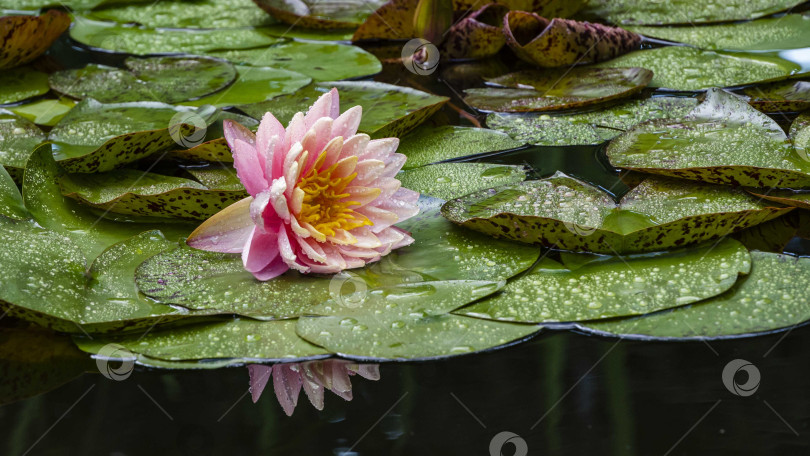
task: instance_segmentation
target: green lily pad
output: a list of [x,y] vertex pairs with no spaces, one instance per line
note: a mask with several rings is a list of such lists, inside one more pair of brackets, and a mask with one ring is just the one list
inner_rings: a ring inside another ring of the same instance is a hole
[[76,105],[76,101],[68,98],[60,98],[58,99],[44,99],[28,103],[7,108],[10,111],[38,125],[52,127],[57,123]]
[[[232,167],[218,166],[212,166],[204,168],[188,168],[187,170],[190,174],[207,188],[233,192],[245,192],[244,187],[237,175],[236,170]],[[248,195],[244,193],[244,198]]]
[[695,244],[732,233],[769,220],[792,209],[771,207],[739,190],[721,186],[662,178],[648,178],[625,195],[618,204],[604,191],[558,172],[550,178],[511,185],[475,193],[447,202],[442,209],[442,214],[455,223],[495,236],[567,250],[614,254],[658,251]]
[[219,363],[217,367],[241,364],[251,361],[287,361],[291,359],[306,359],[321,358],[330,353],[323,349],[311,344],[297,336],[295,332],[296,320],[262,321],[243,319],[232,320],[185,326],[168,330],[154,330],[145,335],[117,336],[89,339],[76,337],[74,341],[81,350],[97,355],[105,345],[112,343],[117,344],[134,354],[164,361],[178,361],[220,359],[229,359],[227,363]]
[[751,267],[749,251],[739,242],[726,238],[719,242],[674,251],[623,256],[597,256],[575,253],[564,255],[565,265],[546,257],[529,272],[510,281],[502,292],[459,310],[454,313],[475,317],[498,320],[542,323],[593,320],[649,313],[695,302],[718,295],[732,287],[740,274],[747,274]]
[[0,104],[5,104],[16,103],[37,96],[47,93],[50,89],[48,85],[48,75],[39,71],[34,70],[29,67],[21,67],[17,68],[3,70],[0,74]]
[[524,338],[539,330],[537,326],[502,323],[447,314],[452,310],[466,303],[492,293],[503,285],[498,283],[473,281],[465,283],[448,282],[407,284],[378,290],[365,294],[363,304],[353,309],[330,302],[318,308],[329,317],[304,317],[298,320],[297,331],[299,335],[309,341],[350,358],[398,359],[431,358],[468,353],[483,350]]
[[146,231],[160,229],[168,239],[174,240],[187,237],[193,229],[193,225],[169,222],[164,219],[153,223],[115,222],[99,216],[77,202],[62,196],[58,182],[62,180],[65,171],[54,161],[50,143],[36,148],[27,162],[23,183],[23,201],[37,223],[41,226],[71,239],[84,253],[88,261],[92,261],[108,247]]
[[758,187],[810,187],[810,163],[797,155],[784,132],[774,120],[756,110],[739,97],[718,89],[710,89],[702,103],[683,119],[659,120],[640,124],[610,142],[606,152],[611,164],[617,167],[650,173],[709,182]]
[[601,322],[589,323],[585,329],[601,333],[620,334],[624,337],[639,338],[717,338],[747,335],[793,327],[810,319],[810,310],[806,298],[806,292],[810,284],[810,258],[798,258],[779,254],[751,251],[752,267],[751,274],[739,280],[731,290],[717,297],[687,306],[645,316]]
[[518,148],[525,144],[521,141],[512,140],[507,134],[495,130],[480,128],[452,126],[445,126],[435,127],[422,125],[402,138],[397,152],[407,156],[407,161],[403,168],[407,170],[442,161],[473,155],[500,151]]
[[236,71],[232,65],[223,61],[205,57],[187,57],[165,56],[167,57],[130,58],[125,61],[128,70],[121,69],[92,64],[80,69],[58,71],[49,77],[50,87],[60,93],[78,99],[89,97],[104,103],[114,103],[140,101],[158,101],[168,103],[176,103],[187,100],[200,98],[229,86],[236,78]]
[[381,0],[297,0],[286,1],[282,0],[255,0],[257,5],[275,18],[288,24],[301,26],[306,28],[323,29],[355,28],[362,24],[366,18],[385,2]]
[[275,20],[258,7],[252,0],[205,0],[197,1],[146,2],[131,4],[114,4],[97,8],[87,14],[87,18],[125,23],[133,23],[147,27],[160,28],[223,28],[256,27],[275,24]]
[[791,125],[790,130],[790,137],[797,154],[805,160],[810,161],[810,157],[807,152],[810,152],[810,110],[798,116]]
[[259,67],[237,66],[238,78],[227,88],[196,100],[183,102],[182,104],[192,106],[212,105],[218,107],[231,106],[269,100],[281,95],[294,93],[311,82],[311,78],[302,74],[286,70],[267,67]]
[[342,286],[347,283],[371,289],[384,285],[418,281],[471,280],[501,280],[512,276],[529,267],[539,255],[539,251],[506,241],[494,241],[485,236],[455,227],[444,219],[433,209],[402,223],[404,229],[411,230],[416,242],[410,246],[398,249],[378,262],[334,276],[303,275],[295,271],[290,271],[270,281],[260,282],[244,269],[240,255],[210,252],[183,247],[156,256],[146,261],[137,272],[136,281],[141,292],[160,302],[177,304],[193,309],[216,309],[262,319],[288,318],[311,313],[313,307],[333,297],[342,297]]
[[764,112],[773,112],[802,111],[810,108],[810,81],[785,81],[759,86],[752,86],[744,89],[743,93],[749,97],[749,103],[757,109]]
[[238,106],[242,111],[255,118],[260,118],[267,112],[272,112],[277,119],[286,125],[296,112],[305,112],[312,103],[321,95],[334,87],[338,89],[340,97],[341,112],[356,105],[362,106],[364,111],[358,131],[368,134],[374,138],[387,137],[400,137],[417,126],[441,108],[449,99],[406,87],[371,81],[333,81],[315,83],[291,95],[284,95],[265,102]]
[[30,215],[24,205],[19,191],[16,184],[8,172],[0,165],[0,215],[13,219],[21,220],[28,219]]
[[144,27],[133,27],[108,22],[96,21],[85,18],[78,18],[70,30],[70,38],[92,48],[137,55],[160,54],[198,54],[223,49],[245,49],[271,45],[284,41],[272,37],[256,29],[250,28],[205,29],[199,30],[155,29]]
[[436,198],[451,199],[473,192],[494,187],[521,182],[526,179],[526,170],[522,166],[498,165],[483,163],[439,163],[401,172],[397,177],[401,182],[402,186]]
[[148,156],[160,151],[178,146],[171,134],[188,136],[196,126],[185,124],[182,118],[173,122],[177,114],[194,111],[190,108],[182,108],[156,102],[144,102],[109,104],[100,103],[92,99],[85,99],[78,104],[50,131],[49,138],[56,148],[55,157],[65,169],[71,172],[99,172],[108,171]]
[[636,51],[596,65],[600,67],[640,67],[650,69],[654,74],[650,86],[684,91],[701,90],[713,87],[728,87],[783,79],[800,70],[800,66],[781,58],[762,54],[738,52],[734,53],[704,50],[687,47],[668,46],[659,48]]
[[208,187],[192,180],[127,169],[122,169],[103,173],[65,177],[60,183],[63,194],[89,206],[115,213],[148,216],[205,220],[231,204],[248,196],[243,187],[237,190]]
[[169,157],[187,161],[199,162],[203,161],[215,163],[233,163],[234,160],[230,149],[224,137],[223,120],[228,119],[233,120],[245,127],[255,131],[260,123],[254,118],[225,111],[218,111],[212,118],[213,122],[206,128],[204,137],[200,138],[195,133],[192,141],[184,145],[189,149],[178,149],[170,151],[165,155]]
[[207,53],[212,56],[226,59],[235,63],[247,65],[273,67],[297,72],[308,76],[317,81],[337,80],[372,75],[380,72],[382,65],[379,60],[370,53],[359,47],[344,44],[290,41],[286,41],[266,47],[247,49],[233,49]]
[[705,49],[718,50],[733,50],[756,51],[783,50],[810,47],[810,15],[788,14],[781,17],[769,18],[753,21],[725,24],[682,27],[626,27],[630,30],[643,35],[660,39],[689,44]]
[[629,101],[612,107],[590,112],[560,115],[538,114],[512,114],[490,113],[487,118],[487,126],[505,132],[518,141],[541,146],[574,145],[596,145],[616,137],[622,132],[644,121],[665,118],[679,118],[685,115],[697,105],[697,100],[693,98],[677,97],[656,97],[646,99]]
[[629,96],[643,89],[653,78],[652,72],[642,68],[571,68],[563,70],[526,70],[486,80],[491,84],[507,88],[494,88],[468,89],[464,101],[478,110],[504,112],[527,112],[572,109],[609,101]]
[[6,110],[0,108],[0,165],[4,166],[13,176],[21,177],[26,161],[35,147],[46,139],[46,134],[33,123]]
[[629,24],[647,24],[651,25],[672,24],[693,25],[703,23],[740,21],[754,19],[791,9],[797,5],[803,3],[803,0],[669,0],[651,2],[644,0],[590,0],[587,11],[614,23]]

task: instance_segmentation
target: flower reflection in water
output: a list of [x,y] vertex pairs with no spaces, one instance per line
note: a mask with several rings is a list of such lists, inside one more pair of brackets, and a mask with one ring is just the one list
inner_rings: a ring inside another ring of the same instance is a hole
[[257,402],[269,380],[272,376],[275,395],[287,415],[291,416],[297,404],[299,393],[303,389],[313,406],[319,410],[323,410],[324,404],[324,390],[329,390],[343,399],[348,401],[352,400],[352,393],[351,376],[358,375],[368,380],[380,380],[379,364],[360,364],[338,359],[328,359],[296,363],[283,363],[270,366],[254,364],[248,366],[250,381],[250,389],[253,401]]

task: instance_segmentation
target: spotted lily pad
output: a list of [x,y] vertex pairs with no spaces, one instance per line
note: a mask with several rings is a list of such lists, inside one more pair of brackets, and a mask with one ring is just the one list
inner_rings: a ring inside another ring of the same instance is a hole
[[226,119],[234,120],[245,127],[255,131],[258,127],[259,122],[254,118],[225,111],[218,111],[213,117],[211,123],[207,126],[204,137],[197,136],[195,131],[193,137],[194,141],[186,141],[185,147],[189,149],[179,149],[168,152],[166,156],[182,160],[198,162],[203,161],[217,163],[233,163],[233,157],[230,149],[224,137],[223,122]]
[[445,199],[450,199],[462,196],[466,194],[485,189],[520,182],[526,178],[526,170],[520,166],[486,164],[488,163],[439,163],[401,172],[397,177],[401,181],[402,186],[419,192],[424,195]]
[[46,140],[46,134],[33,123],[6,110],[0,108],[0,165],[4,166],[9,172],[19,180],[29,156],[36,146]]
[[415,37],[414,22],[418,0],[390,0],[382,4],[359,25],[352,38],[353,42],[369,40],[407,40]]
[[458,310],[457,314],[497,320],[542,323],[593,320],[648,313],[692,303],[721,294],[733,286],[740,274],[747,274],[751,267],[749,251],[739,242],[727,238],[717,243],[712,242],[691,248],[667,252],[622,256],[597,256],[577,253],[563,254],[564,264],[547,257],[541,260],[530,272],[510,281],[502,292]]
[[156,101],[171,103],[200,98],[229,86],[236,78],[236,71],[231,64],[217,59],[202,57],[167,57],[132,58],[126,59],[127,70],[92,64],[80,69],[58,71],[49,77],[50,87],[60,93],[78,99],[89,97],[104,103],[114,103],[138,101]]
[[648,178],[625,195],[618,205],[606,192],[558,172],[550,178],[516,184],[474,193],[448,202],[442,209],[442,214],[455,223],[495,236],[567,250],[614,254],[658,251],[695,244],[732,233],[769,220],[787,212],[792,209],[771,207],[739,190],[721,186],[661,178]]
[[281,122],[286,124],[296,112],[306,111],[315,99],[332,88],[338,88],[340,95],[340,103],[343,109],[357,105],[364,107],[359,130],[373,137],[401,136],[417,126],[437,111],[448,99],[406,87],[370,81],[339,81],[337,82],[319,82],[290,95],[280,96],[266,102],[237,106],[241,110],[255,118],[261,118],[265,112],[272,112]]
[[128,4],[113,3],[112,5],[96,8],[86,15],[90,18],[125,23],[133,23],[148,27],[162,28],[223,28],[258,27],[276,24],[275,20],[258,7],[252,0],[217,0],[185,1],[155,2],[151,1]]
[[571,68],[563,70],[531,70],[512,73],[500,77],[488,79],[488,83],[501,87],[495,87],[466,90],[465,102],[481,111],[518,112],[547,111],[576,108],[609,101],[629,96],[642,90],[651,80],[653,76],[651,71],[641,68]]
[[511,11],[505,16],[503,24],[507,43],[520,59],[538,66],[547,68],[571,66],[608,60],[635,49],[639,46],[641,39],[639,35],[617,27],[611,27],[600,24],[557,18],[549,20],[534,13],[519,11]]
[[644,0],[590,0],[587,11],[614,23],[631,24],[648,24],[652,25],[671,24],[695,25],[701,23],[740,21],[754,19],[791,9],[804,2],[800,0],[667,0],[652,2]]
[[637,338],[716,338],[740,336],[794,327],[810,319],[810,308],[806,299],[806,292],[810,284],[810,258],[798,258],[780,254],[751,251],[752,267],[751,274],[739,280],[731,290],[717,297],[669,311],[639,317],[601,322],[589,323],[585,329],[601,333],[620,334],[624,337]]
[[238,77],[233,84],[223,90],[196,100],[184,102],[181,104],[192,106],[200,106],[208,104],[219,107],[229,106],[270,100],[277,96],[285,94],[293,94],[299,89],[306,86],[311,82],[311,78],[302,74],[291,71],[267,67],[257,67],[237,66]]
[[51,9],[38,16],[30,15],[4,16],[0,18],[0,69],[5,69],[22,65],[30,62],[44,53],[59,36],[68,29],[71,21],[67,13],[59,10]]
[[758,187],[810,187],[810,162],[806,161],[794,151],[784,132],[775,121],[750,106],[740,97],[718,89],[707,91],[706,99],[683,119],[659,120],[640,124],[613,140],[607,148],[607,155],[614,166],[645,172],[708,182]]
[[719,50],[735,50],[758,51],[781,50],[810,47],[810,15],[789,14],[784,16],[736,23],[713,25],[673,27],[627,27],[632,31],[646,36],[693,45],[704,49]]
[[44,99],[28,103],[7,108],[10,111],[38,125],[52,127],[62,119],[75,105],[77,101],[67,98],[60,98],[58,99]]
[[509,10],[507,6],[495,4],[487,4],[454,24],[446,33],[445,39],[441,42],[440,55],[445,59],[477,59],[484,58],[494,55],[507,43],[502,29],[503,25],[503,18]]
[[629,101],[612,107],[590,112],[559,115],[537,114],[511,114],[491,113],[487,118],[487,126],[505,132],[518,141],[542,146],[572,145],[594,145],[602,143],[615,137],[639,123],[653,119],[670,118],[679,118],[685,115],[696,106],[697,100],[693,98],[656,97],[646,99]]
[[380,0],[324,0],[320,1],[314,0],[254,0],[258,6],[275,18],[288,24],[309,28],[321,29],[352,28],[357,27],[385,1]]
[[[296,320],[260,321],[245,319],[234,319],[195,325],[187,325],[169,330],[154,330],[145,335],[115,336],[94,339],[74,338],[79,348],[87,352],[97,354],[106,345],[112,343],[118,344],[139,358],[143,356],[161,361],[177,361],[227,359],[228,362],[218,363],[217,366],[242,364],[253,361],[287,361],[292,358],[299,359],[311,359],[322,358],[329,354],[326,350],[311,344],[297,336],[295,332]],[[141,364],[150,364],[147,359]]]
[[86,205],[114,213],[148,216],[205,220],[226,207],[246,197],[247,193],[243,188],[235,190],[209,187],[192,180],[127,169],[122,169],[99,174],[65,176],[60,183],[64,195],[77,200]]
[[747,87],[742,92],[749,97],[749,103],[757,109],[764,112],[802,111],[810,108],[810,81],[785,81],[764,85]]
[[362,306],[352,309],[331,301],[317,308],[317,312],[329,315],[324,317],[306,317],[298,320],[297,333],[308,340],[329,350],[351,358],[398,359],[430,358],[454,355],[483,350],[521,339],[539,330],[537,326],[502,323],[447,314],[455,308],[496,291],[503,284],[473,281],[465,283],[451,282],[428,282],[385,288],[364,294]]
[[178,139],[187,137],[195,133],[196,125],[189,125],[185,117],[174,117],[181,113],[192,113],[191,108],[181,108],[157,102],[145,102],[104,104],[88,98],[79,103],[50,131],[49,137],[56,149],[55,157],[65,169],[71,172],[99,172],[108,171],[172,147],[176,147],[178,143],[172,135]]
[[8,70],[3,70],[0,74],[0,104],[16,103],[33,97],[45,94],[49,91],[47,74],[34,70],[29,67],[21,67]]
[[256,66],[265,66],[292,71],[306,75],[317,81],[326,81],[360,77],[376,74],[381,70],[382,66],[379,60],[371,54],[360,47],[336,43],[326,43],[291,41],[284,41],[269,46],[249,49],[232,49],[213,52],[209,52],[208,55],[229,60],[235,63]]
[[523,142],[511,139],[507,134],[494,130],[479,128],[452,126],[433,127],[429,126],[421,126],[402,138],[397,152],[407,156],[407,161],[403,169],[410,169],[419,167],[429,164],[456,158],[517,148],[523,146]]
[[713,87],[723,87],[736,86],[785,78],[801,69],[799,65],[778,57],[753,53],[732,53],[713,51],[677,46],[667,46],[658,48],[636,51],[597,65],[601,67],[642,67],[650,70],[655,74],[649,86],[686,91],[701,90]]

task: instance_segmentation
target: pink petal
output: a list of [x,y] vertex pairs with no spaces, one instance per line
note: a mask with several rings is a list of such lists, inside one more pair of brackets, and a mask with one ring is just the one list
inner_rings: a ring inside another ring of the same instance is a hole
[[324,390],[323,386],[314,381],[310,378],[305,377],[302,382],[304,391],[311,404],[318,410],[323,410],[324,406]]
[[393,199],[379,200],[375,205],[376,207],[396,214],[398,218],[398,222],[401,222],[419,213],[419,208],[417,205],[398,200],[391,198]]
[[380,379],[379,364],[359,364],[348,368],[355,371],[359,375],[363,378],[369,380],[376,381]]
[[371,228],[372,232],[377,233],[399,221],[398,217],[395,213],[381,209],[375,206],[365,206],[355,210],[357,212],[367,217],[373,224]]
[[344,143],[342,137],[337,137],[331,139],[326,145],[323,151],[325,155],[324,161],[320,169],[327,169],[339,161],[343,147]]
[[253,198],[248,197],[227,207],[204,222],[199,227],[193,231],[187,240],[187,244],[194,248],[202,250],[227,253],[241,253],[247,240],[255,226],[250,216],[250,208]]
[[[376,180],[367,186],[377,188],[379,188],[381,191],[379,198],[384,199],[392,197],[401,187],[401,183],[398,179],[390,177],[384,177],[376,179]],[[416,193],[417,197],[418,200],[418,193]]]
[[291,416],[297,404],[298,396],[300,392],[302,384],[300,374],[292,369],[292,366],[285,364],[277,364],[273,366],[273,380],[275,393],[278,400],[286,414]]
[[332,104],[330,108],[329,116],[334,119],[338,117],[340,113],[339,104],[339,94],[337,88],[333,88],[329,91],[332,95]]
[[383,241],[376,236],[371,230],[369,226],[362,226],[352,230],[351,233],[357,241],[353,246],[359,248],[363,248],[370,249],[378,247],[382,245]]
[[300,246],[303,252],[306,256],[314,261],[320,262],[322,263],[326,261],[326,257],[324,252],[319,243],[310,238],[305,238],[297,237],[296,239]]
[[363,206],[376,200],[381,194],[381,189],[377,188],[360,186],[349,186],[344,189],[344,192],[350,195],[342,200],[347,201],[351,201],[359,203],[359,206]]
[[[268,160],[272,158],[275,147],[271,147],[271,138],[276,137],[283,138],[285,133],[284,126],[269,112],[263,116],[256,134],[256,148],[265,159],[262,165],[264,166]],[[270,174],[266,168],[262,168],[265,173],[272,175],[272,168]]]
[[362,159],[369,159],[385,161],[390,156],[397,150],[399,143],[399,138],[384,138],[370,141],[366,147],[364,152],[358,156]]
[[306,129],[310,129],[319,119],[326,117],[332,119],[330,115],[332,108],[332,101],[333,93],[330,91],[320,96],[308,110],[304,118]]
[[346,111],[334,120],[332,128],[332,137],[341,136],[344,138],[348,138],[356,134],[358,128],[362,117],[362,106],[355,106]]
[[380,256],[379,252],[370,248],[361,248],[354,245],[347,245],[345,246],[339,246],[337,247],[340,252],[344,257],[348,257],[368,259],[378,259]]
[[359,162],[355,168],[356,176],[352,183],[354,185],[370,186],[370,183],[381,177],[385,169],[385,163],[378,160],[365,160]]
[[254,277],[258,280],[262,281],[266,281],[272,279],[281,275],[290,269],[280,256],[277,256],[274,260],[269,263],[265,268],[260,271],[252,273]]
[[318,119],[314,124],[307,132],[301,142],[303,149],[309,153],[309,157],[303,172],[306,175],[317,160],[329,141],[333,138],[331,135],[332,119],[328,117],[323,117]]
[[414,191],[410,189],[400,187],[392,196],[392,198],[397,199],[404,202],[416,205],[418,202],[419,196],[419,192]]
[[376,234],[381,244],[385,244],[394,245],[401,242],[405,238],[406,232],[396,227],[389,227]]
[[273,261],[279,254],[277,234],[273,232],[264,232],[256,227],[251,234],[242,253],[243,262],[245,269],[251,272],[257,272],[261,271]]
[[393,244],[391,248],[396,249],[409,245],[415,242],[415,239],[411,237],[409,233],[396,227],[391,227],[390,229],[398,231],[403,237],[400,241]]
[[252,146],[256,144],[256,135],[251,131],[242,125],[230,119],[224,119],[223,124],[224,136],[231,150],[235,148],[236,140],[240,140]]
[[337,162],[335,169],[331,176],[340,178],[348,176],[355,172],[358,161],[357,157],[352,156],[343,159]]
[[255,147],[241,140],[237,139],[233,150],[234,161],[234,165],[237,171],[237,176],[251,196],[255,196],[263,190],[268,187],[268,183],[264,176],[257,151]]
[[[285,131],[285,134],[283,150],[290,150],[293,144],[302,140],[307,131],[304,120],[304,115],[299,112],[294,115]],[[286,157],[281,157],[281,163],[283,163]],[[275,170],[274,168],[274,175],[276,175]],[[274,166],[277,162],[274,161]]]
[[298,263],[297,260],[297,255],[296,251],[291,243],[286,227],[282,227],[278,234],[278,248],[281,256],[285,263],[291,268],[304,273],[309,272],[309,268]]
[[397,153],[391,155],[389,160],[386,164],[385,169],[381,177],[393,177],[399,172],[406,162],[407,158],[405,155]]
[[264,154],[265,159],[264,170],[265,177],[268,182],[271,182],[275,178],[273,174],[273,168],[276,155],[277,156],[283,155],[281,148],[283,141],[283,135],[281,136],[272,136],[268,141]]
[[257,364],[248,364],[249,376],[249,387],[253,402],[256,403],[261,395],[267,383],[271,377],[272,371],[272,366],[269,366]]
[[274,209],[279,218],[289,223],[291,217],[285,196],[285,192],[287,188],[287,184],[284,178],[280,177],[273,181],[272,185],[268,193],[269,195],[269,203]]
[[358,156],[362,154],[370,141],[370,137],[365,134],[356,134],[344,140],[343,148],[339,157],[339,159],[345,158],[351,156]]

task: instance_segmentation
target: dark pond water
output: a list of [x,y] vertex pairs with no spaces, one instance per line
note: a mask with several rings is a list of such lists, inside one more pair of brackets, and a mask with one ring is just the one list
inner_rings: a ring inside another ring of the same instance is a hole
[[[810,345],[810,326],[761,337],[709,342],[647,342],[595,337],[567,331],[547,331],[522,344],[495,351],[439,361],[381,364],[379,382],[353,377],[354,399],[349,403],[328,392],[323,412],[310,407],[303,394],[293,416],[287,418],[269,388],[255,405],[249,398],[247,368],[175,372],[138,369],[124,381],[112,381],[98,374],[93,363],[86,359],[88,373],[51,391],[0,407],[0,455],[134,455],[149,454],[206,455],[301,454],[305,455],[522,454],[696,455],[701,454],[769,455],[805,455],[810,447],[810,365],[805,354]],[[590,181],[619,196],[627,189],[604,158],[600,147],[529,148],[473,159],[491,162],[530,165],[538,177],[560,170]],[[60,63],[79,66],[91,60],[115,65],[115,58],[77,52],[64,41],[52,53]],[[751,363],[734,377],[723,378],[724,367],[738,358]],[[396,70],[383,73],[378,79],[406,85],[408,75]],[[27,380],[32,390],[45,386],[48,368]],[[424,88],[452,96],[452,89],[433,79]],[[809,252],[804,242],[795,240],[789,250],[801,254]],[[2,359],[0,373],[8,373],[20,366]]]

